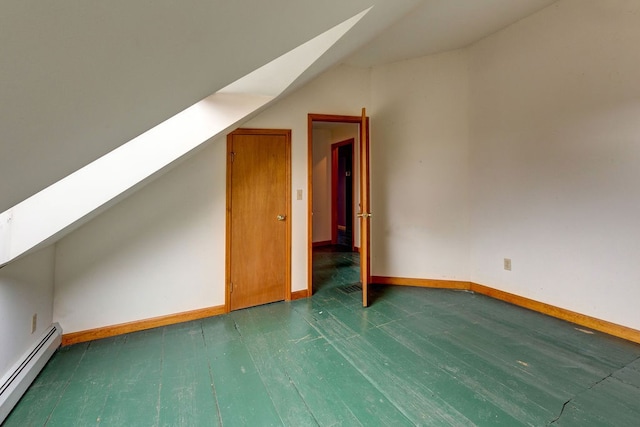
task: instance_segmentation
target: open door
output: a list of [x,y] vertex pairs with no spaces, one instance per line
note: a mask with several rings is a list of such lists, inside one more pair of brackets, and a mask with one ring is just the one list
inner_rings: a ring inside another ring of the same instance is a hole
[[363,303],[363,307],[369,306],[369,293],[368,288],[370,276],[370,222],[371,214],[370,210],[369,177],[369,139],[368,122],[366,114],[366,109],[362,108],[360,128],[360,211],[357,216],[360,218],[360,272],[362,287]]

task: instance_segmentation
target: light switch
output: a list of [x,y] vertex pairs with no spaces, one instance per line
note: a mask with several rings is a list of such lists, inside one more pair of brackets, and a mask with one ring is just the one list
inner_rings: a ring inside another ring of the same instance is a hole
[[303,190],[301,189],[297,189],[297,194],[296,196],[297,200],[302,200],[303,192]]

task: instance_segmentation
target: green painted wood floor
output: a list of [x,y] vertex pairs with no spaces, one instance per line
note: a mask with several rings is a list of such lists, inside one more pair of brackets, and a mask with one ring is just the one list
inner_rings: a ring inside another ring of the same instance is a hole
[[214,426],[276,426],[393,426],[412,425],[547,426],[640,426],[640,346],[468,292],[398,287],[376,287],[373,307],[361,309],[361,292],[345,293],[341,288],[358,280],[354,254],[324,250],[315,255],[317,291],[312,299],[266,305],[212,318],[61,348],[54,356],[4,423],[8,426]]

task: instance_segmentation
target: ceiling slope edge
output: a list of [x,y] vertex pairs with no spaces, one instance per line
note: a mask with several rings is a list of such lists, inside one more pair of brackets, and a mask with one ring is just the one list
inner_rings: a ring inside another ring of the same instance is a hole
[[55,242],[135,191],[204,143],[225,133],[234,128],[248,116],[264,108],[278,97],[305,71],[368,13],[369,8],[326,31],[170,118],[84,167],[69,175],[0,214],[0,268],[17,259]]

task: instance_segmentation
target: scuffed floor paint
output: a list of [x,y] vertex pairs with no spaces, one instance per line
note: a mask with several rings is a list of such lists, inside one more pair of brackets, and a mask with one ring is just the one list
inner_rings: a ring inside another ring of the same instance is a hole
[[45,425],[49,426],[128,425],[216,426],[397,425],[535,426],[636,425],[640,417],[640,346],[600,333],[587,334],[573,325],[473,293],[405,287],[374,287],[373,306],[362,309],[360,292],[346,293],[340,289],[358,281],[357,255],[321,249],[315,254],[314,298],[235,311],[231,314],[67,347],[58,351],[6,421],[5,426]]

